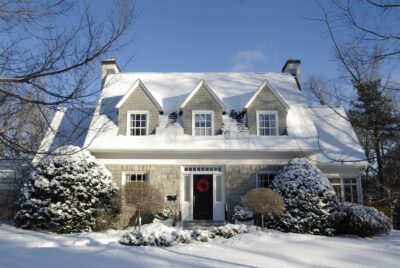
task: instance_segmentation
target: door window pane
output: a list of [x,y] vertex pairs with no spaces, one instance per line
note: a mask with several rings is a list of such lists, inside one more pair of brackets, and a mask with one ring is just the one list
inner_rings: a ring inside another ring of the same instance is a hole
[[216,201],[222,201],[222,177],[220,175],[216,175],[218,176],[215,176],[216,182]]
[[191,189],[190,185],[191,177],[190,175],[185,175],[184,178],[184,201],[189,202],[190,200],[190,195]]

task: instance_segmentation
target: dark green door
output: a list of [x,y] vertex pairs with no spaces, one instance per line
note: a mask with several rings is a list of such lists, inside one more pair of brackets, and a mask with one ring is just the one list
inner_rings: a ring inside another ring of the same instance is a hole
[[213,175],[193,175],[193,194],[194,198],[193,202],[193,211],[194,209],[193,218],[196,220],[213,220]]

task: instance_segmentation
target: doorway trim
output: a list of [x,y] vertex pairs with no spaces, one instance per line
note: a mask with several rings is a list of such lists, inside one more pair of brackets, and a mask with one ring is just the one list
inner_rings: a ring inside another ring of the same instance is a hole
[[[202,165],[204,166],[182,166],[181,168],[180,199],[182,215],[182,220],[188,220],[193,221],[193,175],[197,174],[202,175],[213,175],[213,220],[225,220],[225,168],[222,166]],[[220,190],[220,200],[217,200],[217,191]],[[219,187],[217,184],[217,179],[221,185]],[[185,191],[189,188],[189,192]]]

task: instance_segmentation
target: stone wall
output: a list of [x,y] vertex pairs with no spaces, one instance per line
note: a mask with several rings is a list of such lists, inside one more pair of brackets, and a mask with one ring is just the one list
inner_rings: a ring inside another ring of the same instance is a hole
[[[180,175],[180,166],[166,165],[106,165],[119,187],[123,186],[122,185],[122,176],[123,172],[146,172],[148,175],[148,182],[157,186],[160,190],[163,196],[170,195],[176,195],[179,197]],[[123,202],[122,211],[118,225],[121,229],[127,227],[130,223],[131,219],[135,212],[135,209],[131,206],[128,205]],[[147,219],[144,217],[144,221]],[[178,197],[177,203],[179,201]]]
[[[261,171],[278,171],[281,166],[261,165],[225,165],[225,190],[226,202],[228,210],[228,220],[231,219],[234,207],[240,203],[242,197],[248,191],[256,186],[256,173]],[[179,206],[180,185],[181,171],[181,166],[177,165],[106,165],[111,172],[118,185],[121,186],[123,172],[132,171],[147,172],[149,183],[157,185],[164,196],[169,195],[178,195],[177,205]],[[125,204],[120,217],[119,227],[124,228],[129,225],[135,212],[134,208]]]
[[245,195],[247,191],[248,191],[256,187],[256,176],[257,172],[278,171],[282,166],[262,165],[227,165],[225,168],[226,175],[225,179],[226,189],[225,197],[226,195],[226,202],[228,210],[228,220],[230,220],[232,216],[234,207],[241,203],[241,197]]

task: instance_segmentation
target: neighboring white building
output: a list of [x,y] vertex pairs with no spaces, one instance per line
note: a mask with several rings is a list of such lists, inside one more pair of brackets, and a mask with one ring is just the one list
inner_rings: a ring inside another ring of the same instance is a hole
[[[78,111],[62,110],[56,113],[52,123],[55,134],[50,131],[41,145],[51,150],[62,144],[69,143],[86,148],[107,166],[120,186],[134,182],[155,183],[165,195],[177,199],[183,220],[190,221],[201,220],[226,221],[226,210],[230,216],[234,207],[248,190],[255,187],[268,187],[276,172],[293,157],[304,157],[321,169],[328,176],[341,201],[362,202],[361,176],[367,165],[364,153],[343,109],[339,107],[334,110],[325,106],[309,107],[299,86],[298,78],[300,73],[298,60],[289,60],[281,73],[121,73],[115,59],[103,61],[103,89],[94,112],[84,116]],[[74,131],[71,136],[70,120],[80,123],[81,132]]]

